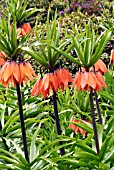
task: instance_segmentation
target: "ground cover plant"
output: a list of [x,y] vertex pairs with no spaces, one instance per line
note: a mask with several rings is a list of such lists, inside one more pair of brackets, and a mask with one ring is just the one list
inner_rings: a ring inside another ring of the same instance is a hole
[[[40,9],[33,6],[22,0],[10,0],[5,3],[5,11],[3,8],[0,23],[0,99],[0,169],[7,170],[56,170],[81,170],[85,169],[90,170],[114,170],[114,114],[113,116],[114,109],[114,93],[113,76],[114,54],[113,43],[114,37],[113,14],[113,10],[110,11],[110,6],[107,1],[107,10],[104,6],[103,2],[99,4],[99,2],[95,1],[88,2],[83,1],[83,7],[81,1],[49,1],[45,1],[47,12],[46,16],[46,20],[41,22],[39,15],[43,12],[42,5],[44,1],[39,1]],[[34,18],[34,22],[28,23],[31,16]],[[98,8],[103,8],[99,13]],[[109,15],[106,15],[106,9]],[[87,14],[87,7],[89,11]]]

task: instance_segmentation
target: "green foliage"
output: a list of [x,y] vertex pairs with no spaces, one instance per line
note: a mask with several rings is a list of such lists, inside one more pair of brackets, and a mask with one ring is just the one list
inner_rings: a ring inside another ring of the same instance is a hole
[[[58,22],[56,20],[56,13],[54,19],[50,24],[49,19],[49,12],[48,15],[46,26],[42,32],[41,31],[41,35],[38,34],[37,29],[37,24],[35,29],[36,37],[37,41],[31,44],[32,48],[31,50],[29,47],[22,47],[21,49],[25,51],[34,58],[37,62],[41,64],[41,66],[44,66],[48,68],[51,66],[53,66],[54,67],[58,62],[59,53],[50,46],[50,42],[55,48],[59,48],[61,49],[65,47],[69,42],[70,41],[69,39],[65,41],[65,39],[64,38],[61,42],[60,37],[60,26]],[[35,47],[37,47],[38,45],[39,50],[37,51]],[[46,33],[46,35],[43,34]],[[47,31],[44,30],[46,29]]]
[[[16,92],[15,87],[7,90],[1,86],[2,93],[1,94],[2,99],[0,103],[1,109],[1,134],[0,138],[1,140],[0,144],[2,147],[0,150],[0,158],[1,162],[0,167],[6,169],[49,169],[53,167],[53,169],[79,169],[83,168],[94,169],[104,169],[104,167],[111,168],[114,159],[113,150],[113,120],[113,116],[107,122],[107,118],[104,114],[103,118],[104,122],[102,127],[97,124],[101,151],[99,156],[94,149],[95,147],[93,139],[93,128],[83,120],[84,124],[73,123],[88,132],[87,137],[83,138],[78,134],[73,136],[71,132],[67,129],[70,119],[75,116],[80,120],[82,116],[87,116],[91,121],[89,104],[88,101],[87,93],[78,92],[76,88],[75,88],[73,93],[71,89],[67,89],[63,94],[60,90],[58,93],[58,105],[59,113],[63,136],[57,136],[56,131],[53,115],[53,108],[50,104],[51,100],[47,100],[43,101],[41,97],[34,98],[30,96],[29,86],[28,85],[22,88],[23,94],[23,104],[25,123],[27,135],[27,139],[29,150],[30,159],[30,163],[27,163],[24,157],[23,152],[23,148],[21,140],[21,133],[19,117],[18,112]],[[59,149],[64,146],[66,152],[64,156],[60,157],[59,154]],[[58,146],[58,141],[63,141],[63,146]],[[102,130],[107,128],[108,127],[106,131]],[[5,104],[3,103],[5,99]],[[82,104],[82,99],[84,104]]]
[[19,38],[16,24],[16,19],[12,24],[11,26],[10,23],[11,25],[10,20],[11,22],[10,18],[11,20],[10,16],[11,17],[9,13],[9,17],[8,20],[4,20],[2,17],[2,20],[0,24],[0,33],[1,31],[0,38],[0,51],[2,51],[7,55],[8,59],[14,59],[16,60],[18,55],[21,51],[21,48],[25,43],[29,35],[29,33],[27,36],[23,36],[20,40]]
[[25,9],[27,8],[27,4],[28,4],[27,0],[23,1],[24,0],[15,0],[11,1],[9,0],[5,2],[7,3],[6,4],[7,8],[4,9],[3,7],[2,11],[2,15],[3,15],[8,18],[9,14],[11,15],[11,19],[13,20],[17,19],[15,20],[20,22],[20,23],[25,19],[32,15],[34,13],[40,10],[37,10],[39,9],[33,8]]
[[73,36],[71,36],[72,41],[70,42],[73,44],[73,48],[75,49],[78,59],[80,62],[79,64],[78,62],[75,58],[70,55],[69,55],[63,51],[58,48],[57,49],[54,45],[53,48],[55,49],[67,58],[69,59],[76,64],[81,65],[86,68],[89,68],[94,65],[101,56],[102,53],[107,43],[111,37],[111,32],[109,29],[108,31],[103,33],[104,34],[100,36],[100,38],[98,34],[95,34],[95,29],[90,27],[90,21],[85,27],[85,31],[84,31],[80,33],[77,28],[78,27],[74,27],[72,30],[74,31]]
[[[95,169],[102,170],[113,170],[114,166],[114,114],[114,90],[113,67],[109,67],[109,72],[104,76],[108,87],[101,92],[98,92],[98,96],[103,123],[101,126],[98,122],[98,117],[95,111],[95,116],[97,125],[100,148],[100,154],[98,155],[95,148],[94,134],[92,126],[89,98],[88,92],[79,92],[76,88],[72,89],[71,85],[64,91],[59,90],[57,94],[57,103],[62,132],[62,135],[57,135],[55,124],[54,112],[51,95],[49,99],[44,100],[41,96],[35,97],[31,96],[31,89],[34,83],[35,82],[29,82],[31,83],[21,87],[22,93],[22,98],[24,117],[27,137],[27,141],[30,160],[30,163],[27,162],[24,156],[21,132],[21,126],[19,117],[19,113],[16,89],[12,87],[10,88],[5,88],[0,84],[0,162],[0,169],[23,170],[27,169],[30,170],[75,170],[90,170],[88,169],[95,170]],[[12,1],[8,9],[10,13],[8,17],[8,21],[2,18],[0,28],[0,50],[4,51],[8,56],[8,59],[16,57],[24,50],[26,52],[40,64],[47,68],[49,67],[49,63],[56,68],[60,64],[59,59],[66,61],[70,60],[75,64],[80,66],[91,67],[101,56],[106,45],[112,34],[109,27],[110,23],[108,19],[108,27],[102,22],[103,25],[107,30],[101,34],[96,31],[95,27],[91,27],[91,23],[89,22],[85,25],[84,30],[80,29],[83,24],[83,20],[81,26],[73,26],[73,24],[68,27],[63,23],[65,29],[61,30],[61,24],[57,18],[57,13],[55,16],[53,21],[50,21],[50,17],[48,12],[48,19],[46,24],[39,32],[37,22],[35,29],[35,37],[38,41],[28,42],[29,47],[25,47],[25,43],[28,37],[24,36],[20,41],[17,37],[16,26],[16,19],[22,21],[33,12],[27,13],[28,9],[24,14],[22,10],[26,7],[26,2],[19,1],[17,7],[14,3],[18,1]],[[87,135],[82,137],[80,133],[75,134],[74,130],[67,128],[71,123],[81,129],[87,131]],[[12,25],[12,35],[10,31],[10,17],[12,17],[14,21]],[[65,155],[60,156],[60,148],[65,147]],[[75,118],[83,123],[72,122],[72,118]],[[74,49],[75,51],[75,56],[71,54]],[[64,55],[69,60],[63,60]],[[89,119],[90,123],[86,123],[86,119]],[[113,27],[113,25],[111,21],[111,31]],[[59,145],[60,140],[63,144]],[[35,67],[36,63],[34,63]]]

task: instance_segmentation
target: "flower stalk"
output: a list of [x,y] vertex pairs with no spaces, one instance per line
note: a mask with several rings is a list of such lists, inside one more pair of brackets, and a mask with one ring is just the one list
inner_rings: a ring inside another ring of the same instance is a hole
[[23,143],[24,147],[24,151],[25,157],[28,163],[29,163],[28,149],[27,146],[26,134],[24,122],[24,118],[22,105],[22,101],[20,87],[18,83],[16,83],[17,94],[18,98],[19,112],[21,125],[22,135]]
[[94,95],[95,97],[97,110],[99,119],[99,122],[102,126],[102,118],[100,113],[99,102],[98,104],[98,99],[97,94],[95,89],[94,91]]
[[[61,131],[59,117],[58,112],[57,103],[56,92],[53,91],[53,101],[54,109],[55,119],[57,131],[58,135],[61,135]],[[60,150],[60,152],[61,156],[65,154],[65,151],[63,146]],[[54,73],[54,68],[50,66],[50,73]],[[61,141],[58,143],[61,145],[64,143]]]
[[92,121],[94,133],[95,142],[96,146],[97,153],[99,154],[100,153],[99,146],[98,136],[96,124],[95,117],[94,108],[93,99],[92,92],[92,88],[90,88],[90,103],[91,111],[92,115],[91,113],[92,117]]
[[[56,94],[54,91],[53,98],[53,103],[54,107],[55,119],[57,131],[58,135],[61,135],[60,123],[59,118],[57,104]],[[65,154],[65,152],[64,147],[60,149],[60,152],[61,156]],[[64,143],[61,141],[58,143],[61,145]]]

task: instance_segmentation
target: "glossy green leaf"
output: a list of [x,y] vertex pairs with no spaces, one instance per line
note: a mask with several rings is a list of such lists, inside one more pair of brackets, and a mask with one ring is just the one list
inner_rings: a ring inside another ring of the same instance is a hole
[[40,123],[37,129],[34,134],[31,142],[30,151],[30,162],[31,162],[36,158],[37,154],[35,142],[36,142],[37,135],[39,128],[40,130],[41,124],[42,123]]
[[74,63],[80,65],[78,66],[82,66],[82,64],[76,59],[70,55],[60,49],[55,47],[56,46],[51,45],[50,46],[56,50],[65,57],[67,58]]
[[31,8],[30,8],[25,11],[24,12],[21,16],[21,18],[19,18],[21,22],[22,21],[24,20],[24,19],[29,17],[36,12],[41,11],[41,9]]
[[27,161],[21,154],[17,154],[17,156],[18,156],[20,161],[24,166],[28,166],[28,162]]
[[83,124],[75,122],[69,122],[67,123],[73,124],[86,131],[90,133],[94,132],[93,131],[90,127],[85,124]]
[[86,27],[86,34],[87,38],[85,42],[84,51],[84,56],[86,64],[88,64],[90,60],[91,56],[91,44],[92,46],[91,42],[91,38],[90,25],[90,21],[89,21],[87,26]]
[[84,49],[82,47],[80,42],[79,41],[78,37],[76,36],[74,37],[72,37],[72,38],[76,52],[78,57],[82,63],[82,64],[86,65],[86,62],[84,56]]
[[100,58],[103,51],[107,43],[111,38],[111,31],[109,30],[105,33],[104,34],[98,43],[98,45],[95,51],[95,53],[92,57],[90,63],[89,61],[88,67],[90,67],[96,63],[99,58]]
[[85,151],[94,155],[98,155],[97,154],[94,150],[91,150],[93,149],[89,147],[89,146],[82,144],[78,142],[76,142],[76,146],[77,146],[81,149]]
[[11,42],[12,52],[16,49],[18,44],[17,43],[17,39],[16,26],[16,22],[17,21],[13,22],[12,27],[11,38]]
[[99,153],[100,160],[104,160],[103,159],[106,153],[109,141],[111,137],[110,136],[106,138],[101,147],[100,154]]
[[20,48],[24,51],[26,51],[30,56],[31,54],[32,59],[33,58],[39,63],[43,66],[48,67],[48,65],[46,61],[42,59],[31,50],[30,51],[29,47],[24,47]]

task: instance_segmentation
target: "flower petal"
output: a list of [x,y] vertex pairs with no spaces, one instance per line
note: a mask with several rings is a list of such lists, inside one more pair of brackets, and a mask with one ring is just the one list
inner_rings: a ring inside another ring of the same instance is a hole
[[88,72],[84,72],[83,74],[82,72],[81,81],[81,87],[83,90],[86,85],[88,80]]
[[41,89],[42,79],[38,79],[36,83],[35,83],[31,93],[31,95],[39,95],[41,92],[40,87]]
[[102,86],[107,87],[107,86],[105,82],[101,73],[99,72],[97,72],[96,75],[97,81],[99,82],[98,85],[100,83]]
[[4,68],[4,72],[2,76],[4,80],[5,83],[8,79],[9,79],[13,72],[12,71],[11,62],[9,62],[9,63],[5,69]]
[[20,71],[18,63],[17,63],[13,61],[11,62],[12,72],[14,77],[19,84],[20,78]]
[[57,76],[53,73],[50,73],[50,82],[52,83],[52,87],[55,92],[57,92],[58,88]]
[[88,80],[87,84],[94,89],[96,88],[96,80],[92,73],[93,72],[88,72]]
[[49,87],[49,74],[46,74],[43,78],[41,89],[44,89],[45,92]]

